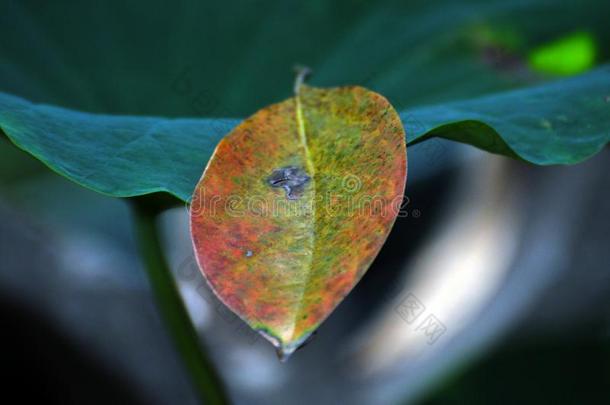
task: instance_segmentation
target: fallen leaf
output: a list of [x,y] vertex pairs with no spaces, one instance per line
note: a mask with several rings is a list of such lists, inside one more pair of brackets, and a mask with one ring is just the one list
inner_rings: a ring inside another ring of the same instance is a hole
[[397,113],[384,97],[361,87],[344,87],[325,89],[297,85],[295,97],[262,109],[244,121],[219,143],[194,192],[191,207],[191,232],[198,262],[212,289],[226,305],[276,346],[280,358],[284,359],[305,342],[362,277],[381,248],[399,212],[406,180],[406,150],[404,128]]

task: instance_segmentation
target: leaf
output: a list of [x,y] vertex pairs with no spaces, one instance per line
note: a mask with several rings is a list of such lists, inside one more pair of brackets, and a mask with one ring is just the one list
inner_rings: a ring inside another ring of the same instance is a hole
[[[20,98],[0,93],[0,127],[16,145],[30,153],[60,174],[90,189],[113,196],[124,197],[165,191],[184,201],[189,201],[200,174],[220,139],[236,125],[237,119],[177,119],[89,114],[50,106],[33,104]],[[492,152],[522,159],[535,164],[574,164],[589,158],[603,148],[610,140],[610,67],[605,67],[574,78],[474,99],[402,111],[401,115],[409,145],[436,136],[467,143]]]
[[17,146],[31,154],[58,173],[85,187],[101,193],[117,197],[126,197],[165,191],[184,201],[189,199],[197,179],[218,142],[235,124],[234,120],[188,119],[173,119],[146,117],[102,115],[83,113],[45,105],[35,105],[16,97],[0,93],[0,127]]
[[[59,0],[49,3],[25,0],[0,2],[0,25],[5,28],[0,43],[0,90],[31,100],[34,104],[0,93],[0,125],[14,142],[59,173],[88,188],[114,196],[130,196],[165,191],[187,201],[216,143],[240,120],[218,120],[218,117],[241,117],[287,96],[286,90],[295,60],[315,67],[314,83],[323,86],[362,84],[386,96],[401,113],[410,142],[441,125],[445,136],[488,147],[497,131],[505,140],[516,130],[525,134],[533,123],[499,126],[512,120],[491,101],[485,104],[485,117],[468,104],[469,111],[458,111],[463,101],[537,83],[545,78],[528,68],[529,55],[572,32],[588,33],[596,45],[596,61],[602,62],[610,52],[610,25],[606,22],[610,1],[567,0],[559,7],[544,0],[492,0],[461,4],[448,0],[435,3],[390,1],[284,2],[260,1],[212,2],[186,0],[178,4],[151,0],[146,8],[135,3],[109,4]],[[559,105],[550,99],[549,107],[537,105],[532,110],[532,119],[547,119],[537,109],[565,109],[587,121],[590,114],[586,105],[574,111],[569,102]],[[583,148],[570,142],[565,147],[574,149],[575,157],[542,160],[551,163],[575,163],[606,142]],[[132,115],[212,117],[200,121],[126,117]],[[564,142],[574,129],[554,126],[551,131]],[[91,115],[36,105],[42,103],[108,115]],[[480,118],[485,125],[445,126]],[[604,98],[603,81],[589,99]],[[605,117],[591,128],[591,134],[606,125]],[[533,142],[531,149],[541,147],[540,142]]]
[[610,140],[610,67],[603,67],[593,72],[570,79],[470,100],[416,109],[400,115],[404,123],[413,122],[420,124],[412,131],[406,128],[409,144],[423,141],[434,136],[470,144],[485,150],[540,165],[573,164],[583,161],[600,151]]
[[191,208],[191,231],[199,265],[213,290],[224,303],[274,344],[283,359],[302,344],[357,283],[372,262],[385,240],[400,209],[406,178],[406,148],[404,131],[398,115],[384,97],[360,87],[321,89],[302,86],[295,97],[262,109],[238,126],[220,142],[194,192]]
[[607,60],[610,50],[610,2],[603,0],[563,0],[560,6],[548,0],[482,0],[463,2],[448,0],[409,2],[397,0],[366,1],[362,0],[308,1],[247,0],[220,2],[149,0],[144,8],[139,2],[110,3],[106,2],[56,0],[42,4],[38,0],[0,1],[0,25],[3,29],[0,44],[0,90],[34,101],[83,111],[119,115],[245,117],[262,107],[288,97],[286,83],[293,81],[291,67],[297,62],[315,67],[313,84],[325,87],[354,84],[366,86],[387,97],[399,111],[417,106],[460,100],[531,84],[544,79],[528,69],[528,57],[531,51],[561,38],[567,33],[578,31],[591,33],[598,45],[598,63]]

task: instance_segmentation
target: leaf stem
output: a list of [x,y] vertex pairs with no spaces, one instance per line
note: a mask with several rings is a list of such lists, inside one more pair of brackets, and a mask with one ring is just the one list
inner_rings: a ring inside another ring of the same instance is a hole
[[309,67],[300,65],[298,65],[294,67],[296,74],[294,86],[294,93],[297,97],[299,95],[299,91],[305,80],[310,74],[311,76],[312,71]]
[[177,349],[189,373],[194,387],[202,403],[209,404],[229,404],[220,379],[207,355],[200,344],[199,337],[186,309],[162,251],[156,219],[160,211],[155,207],[145,204],[142,200],[134,199],[133,210],[134,226],[142,260],[159,309]]

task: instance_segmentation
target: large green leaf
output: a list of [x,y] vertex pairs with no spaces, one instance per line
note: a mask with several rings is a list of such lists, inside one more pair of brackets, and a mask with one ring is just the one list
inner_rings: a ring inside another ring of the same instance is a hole
[[[122,197],[165,191],[187,202],[201,173],[219,140],[235,126],[238,120],[176,119],[99,115],[31,103],[20,98],[0,93],[0,127],[16,145],[35,156],[57,172],[84,186],[105,194]],[[420,141],[431,136],[438,136],[471,144],[493,152],[519,158],[537,164],[572,164],[584,160],[604,147],[610,138],[610,68],[605,67],[581,76],[531,88],[506,92],[466,101],[404,111],[401,115],[409,143]]]
[[185,201],[189,199],[196,182],[218,142],[236,124],[234,120],[188,119],[172,119],[145,117],[100,115],[85,113],[44,105],[35,105],[17,97],[0,93],[0,127],[16,145],[33,155],[55,171],[81,185],[101,193],[119,197],[125,197],[165,191]]
[[401,114],[403,122],[416,124],[411,132],[407,126],[407,137],[410,142],[419,142],[435,136],[470,144],[491,152],[519,158],[532,163],[542,165],[578,163],[600,151],[610,140],[610,67],[604,67],[585,75],[539,86],[463,101],[409,111]]
[[[599,0],[569,0],[559,4],[546,0],[415,1],[252,1],[206,2],[186,0],[171,3],[153,0],[145,4],[62,0],[48,2],[7,0],[0,3],[0,90],[39,103],[103,114],[226,117],[241,117],[290,95],[291,68],[296,61],[315,67],[312,85],[362,84],[386,96],[401,113],[410,142],[427,132],[471,143],[486,149],[512,155],[509,145],[520,156],[535,163],[574,163],[587,157],[604,145],[603,85],[608,84],[603,72],[583,78],[564,89],[543,87],[536,91],[548,101],[539,102],[525,90],[467,102],[457,102],[548,80],[549,49],[561,58],[563,38],[576,32],[592,41],[586,50],[597,63],[610,57],[610,27],[607,23],[610,2]],[[179,120],[93,115],[33,104],[9,95],[0,95],[0,124],[13,141],[56,171],[89,188],[118,197],[165,191],[187,200],[216,143],[238,120]],[[526,103],[528,108],[511,108],[510,103]],[[435,108],[415,108],[422,105],[443,105]],[[495,135],[497,130],[504,138],[506,145]],[[572,99],[581,101],[574,109]]]
[[213,2],[197,0],[112,2],[59,0],[44,2],[36,0],[3,0],[0,5],[0,90],[30,100],[84,111],[112,114],[171,116],[244,117],[264,106],[290,96],[291,68],[297,62],[315,68],[311,84],[323,87],[351,84],[361,85],[385,95],[399,111],[406,108],[474,97],[539,81],[546,77],[527,67],[531,52],[572,32],[590,32],[597,45],[595,57],[598,62],[610,58],[609,2],[604,0],[527,0],[414,1],[392,0],[369,1],[363,0],[250,0]]

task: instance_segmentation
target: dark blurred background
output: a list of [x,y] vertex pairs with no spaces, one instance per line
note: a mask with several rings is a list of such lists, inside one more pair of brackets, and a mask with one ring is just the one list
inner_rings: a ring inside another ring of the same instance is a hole
[[[211,295],[193,260],[185,206],[172,209],[162,216],[165,250],[193,320],[236,404],[298,404],[609,403],[610,375],[610,220],[610,162],[607,148],[589,161],[572,167],[534,167],[445,141],[433,140],[410,148],[405,217],[399,218],[384,248],[363,279],[320,329],[315,338],[286,364],[279,363],[270,345],[250,331]],[[312,85],[361,84],[386,95],[398,110],[478,96],[581,73],[608,62],[610,55],[610,4],[606,1],[382,1],[102,2],[65,0],[49,2],[0,0],[0,90],[35,101],[99,113],[176,116],[244,117],[266,105],[290,96],[295,62],[313,67]],[[90,192],[56,175],[0,137],[0,312],[2,321],[2,396],[51,403],[99,403],[194,404],[197,399],[158,313],[135,247],[127,202]],[[422,311],[410,313],[413,303]]]

